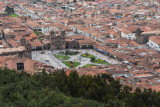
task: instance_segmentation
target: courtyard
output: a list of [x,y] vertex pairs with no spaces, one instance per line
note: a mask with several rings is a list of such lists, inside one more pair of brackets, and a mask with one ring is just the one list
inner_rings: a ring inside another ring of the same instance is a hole
[[39,61],[46,64],[50,65],[56,68],[56,69],[69,68],[83,68],[92,66],[107,65],[111,64],[115,64],[119,63],[118,61],[102,54],[90,49],[84,50],[75,50],[72,49],[68,50],[63,50],[43,51],[45,53],[42,53],[42,51],[33,51],[32,54],[32,59],[35,60]]

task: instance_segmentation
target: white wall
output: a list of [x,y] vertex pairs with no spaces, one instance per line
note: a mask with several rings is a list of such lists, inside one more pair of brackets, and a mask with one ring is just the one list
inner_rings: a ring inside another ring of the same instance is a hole
[[49,32],[50,30],[50,28],[48,27],[42,27],[42,33],[44,34]]
[[121,37],[126,38],[132,40],[136,39],[135,33],[130,33],[126,34],[122,32],[121,33]]
[[160,46],[154,42],[150,40],[149,40],[147,44],[152,48],[155,50],[160,51]]

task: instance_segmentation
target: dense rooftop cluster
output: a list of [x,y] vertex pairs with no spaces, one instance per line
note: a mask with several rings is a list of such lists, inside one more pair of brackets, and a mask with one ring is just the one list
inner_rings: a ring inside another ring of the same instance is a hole
[[[120,79],[120,84],[127,85],[134,87],[140,87],[141,89],[148,88],[152,88],[153,90],[160,91],[160,54],[159,56],[160,48],[160,0],[106,0],[108,1],[102,0],[89,1],[83,0],[69,1],[63,0],[42,0],[38,1],[34,0],[1,0],[0,5],[0,67],[7,67],[11,69],[22,69],[20,61],[25,64],[23,69],[29,73],[41,72],[44,67],[48,71],[53,71],[56,69],[49,65],[36,61],[32,61],[31,51],[42,50],[66,49],[70,48],[87,49],[89,48],[102,54],[110,57],[120,62],[121,63],[116,64],[97,66],[86,68],[79,68],[77,71],[79,75],[87,74],[92,76],[102,73],[107,73],[112,75],[116,79]],[[14,15],[11,15],[5,12],[7,6],[14,9]],[[12,64],[13,61],[19,63],[19,67]],[[68,73],[72,70],[68,69],[64,70]]]

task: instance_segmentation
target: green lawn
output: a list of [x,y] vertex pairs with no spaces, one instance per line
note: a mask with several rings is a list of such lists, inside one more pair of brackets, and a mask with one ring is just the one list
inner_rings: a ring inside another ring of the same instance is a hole
[[97,58],[95,56],[88,53],[83,54],[80,56],[84,57],[91,58]]
[[42,35],[44,34],[37,31],[34,31],[34,32],[37,36]]
[[80,65],[80,63],[78,62],[67,61],[63,61],[64,64],[70,68],[74,68]]
[[91,62],[93,63],[102,64],[106,64],[108,65],[111,64],[106,61],[101,59],[95,59],[95,60]]
[[54,56],[61,60],[67,60],[71,57],[68,56],[60,55],[56,55]]
[[92,64],[88,64],[82,67],[85,68],[93,66],[97,66],[99,65]]
[[69,55],[77,55],[81,52],[75,51],[66,51],[64,52],[60,52],[60,54]]
[[12,13],[11,12],[10,17],[18,17],[20,15],[14,14],[16,13]]

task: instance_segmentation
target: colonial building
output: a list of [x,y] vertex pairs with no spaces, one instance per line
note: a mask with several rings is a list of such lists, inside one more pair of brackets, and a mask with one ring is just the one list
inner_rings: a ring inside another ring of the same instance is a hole
[[136,40],[135,41],[140,44],[146,44],[149,40],[150,36],[152,36],[159,35],[160,33],[160,31],[159,30],[151,31],[144,32],[139,28],[137,28],[135,34],[136,32]]
[[66,47],[65,34],[64,30],[63,32],[62,30],[61,34],[55,34],[53,31],[51,34],[51,39],[50,37],[51,41],[51,49],[65,49]]
[[4,56],[2,57],[0,56],[1,61],[0,59],[0,68],[3,67],[1,68],[8,67],[6,68],[17,70],[19,72],[24,71],[31,74],[36,72],[36,69],[35,68],[36,62],[31,59],[27,58],[29,57],[23,57],[21,58],[17,56],[12,55],[14,56]]
[[142,33],[143,31],[138,27],[135,32],[136,37],[135,41],[140,44],[143,44],[147,42],[147,38],[144,34],[143,36]]
[[12,48],[0,49],[0,56],[14,56],[12,55],[20,56],[24,56],[25,54],[25,47],[23,46],[21,46],[17,48]]
[[147,44],[153,49],[159,52],[160,52],[160,35],[156,35],[158,36],[151,36],[150,35],[149,40]]
[[14,69],[18,71],[24,71],[28,73],[32,73],[31,74],[35,72],[35,67],[34,69],[35,61],[32,60],[26,57],[21,58],[15,57],[11,58],[6,58],[6,62],[5,66],[10,69]]
[[40,32],[42,32],[42,28],[40,24],[36,22],[32,21],[27,21],[26,24],[27,25],[33,30]]
[[93,48],[93,45],[97,43],[96,42],[88,37],[77,35],[79,36],[66,36],[65,31],[61,31],[60,35],[59,33],[52,32],[50,37],[51,41],[51,50],[56,49],[78,49],[82,48],[85,49],[89,48]]

